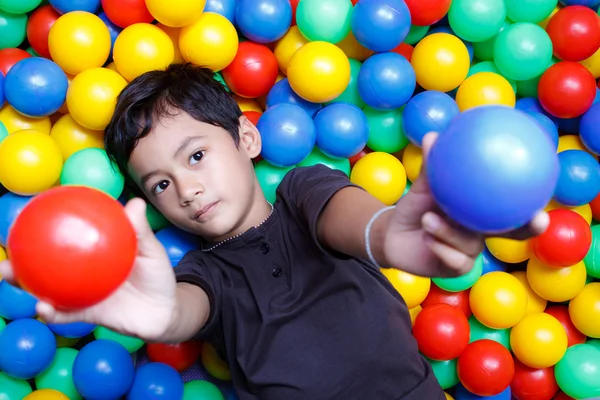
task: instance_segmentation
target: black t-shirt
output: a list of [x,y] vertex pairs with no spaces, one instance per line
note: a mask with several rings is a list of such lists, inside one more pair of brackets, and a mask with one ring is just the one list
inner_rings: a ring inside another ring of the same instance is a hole
[[228,363],[239,400],[397,399],[414,400],[445,400],[444,395],[427,361],[418,353],[416,341],[411,334],[411,321],[405,302],[383,274],[371,263],[339,254],[324,248],[317,241],[316,228],[317,218],[330,198],[340,189],[352,185],[345,174],[321,165],[296,168],[287,174],[279,186],[273,213],[265,223],[208,252],[197,250],[188,253],[175,269],[178,281],[196,284],[206,291],[211,303],[211,314],[207,323],[196,337],[211,343]]

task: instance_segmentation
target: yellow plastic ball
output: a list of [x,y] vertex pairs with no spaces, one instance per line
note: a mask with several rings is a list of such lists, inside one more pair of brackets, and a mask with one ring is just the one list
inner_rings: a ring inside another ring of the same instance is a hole
[[322,41],[312,41],[301,47],[294,53],[289,62],[287,73],[290,85],[296,94],[308,101],[318,103],[325,103],[338,97],[347,87],[350,81],[350,63],[348,58],[340,48],[330,43]]
[[282,38],[277,41],[274,47],[274,54],[277,60],[280,71],[286,74],[290,59],[296,51],[298,49],[309,42],[300,32],[298,27],[294,24]]
[[589,153],[589,151],[582,142],[579,135],[575,134],[573,135],[563,135],[559,137],[559,141],[557,151],[557,153],[568,150],[580,150],[585,151]]
[[454,398],[449,394],[445,392],[444,392],[446,400],[454,400]]
[[459,87],[456,96],[456,101],[460,111],[463,111],[480,106],[489,105],[502,105],[514,107],[516,103],[516,96],[510,84],[505,78],[498,74],[490,72],[479,72],[467,78]]
[[600,282],[595,282],[586,285],[580,293],[572,299],[569,305],[569,314],[573,323],[578,330],[585,335],[592,338],[600,338]]
[[67,347],[67,348],[72,347],[77,344],[80,340],[82,338],[68,338],[58,335],[55,334],[56,344],[58,348],[62,348]]
[[414,326],[415,321],[418,315],[422,310],[422,306],[420,305],[418,305],[414,307],[410,309],[409,308],[409,312],[411,320],[411,326]]
[[40,389],[32,392],[23,398],[23,400],[69,400],[69,397],[63,393],[57,390],[51,389]]
[[586,283],[587,274],[585,264],[581,262],[569,267],[559,268],[549,267],[533,256],[529,261],[526,268],[528,282],[533,290],[541,297],[552,302],[562,302],[570,300],[582,291]]
[[568,339],[567,334],[563,326],[554,316],[544,313],[535,313],[527,316],[515,326],[512,329],[510,333],[510,342],[511,348],[515,356],[524,364],[532,368],[540,369],[550,367],[556,364],[564,355],[567,349],[568,343]]
[[175,28],[164,25],[160,23],[155,25],[168,35],[173,45],[174,51],[174,58],[173,63],[178,64],[185,63],[185,60],[182,55],[179,46],[179,40],[181,28]]
[[340,42],[336,44],[348,57],[359,61],[363,61],[370,57],[375,52],[369,49],[368,49],[360,44],[355,37],[351,30],[346,37]]
[[110,70],[114,71],[120,74],[114,62],[112,62],[105,67],[106,68]]
[[494,237],[492,238],[486,238],[485,243],[487,248],[494,257],[499,260],[508,263],[519,263],[528,260],[531,256],[532,251],[531,249],[529,240],[517,240],[505,238]]
[[590,71],[594,77],[596,79],[600,78],[600,47],[593,55],[586,59],[580,62],[580,63]]
[[527,293],[525,288],[518,279],[508,273],[500,271],[493,271],[482,276],[472,287],[469,296],[470,306],[474,316],[484,325],[490,328],[499,329],[511,328],[521,321],[526,314],[528,298]]
[[541,26],[545,31],[550,20],[562,7],[560,4],[556,6],[552,12],[547,18],[537,24],[540,26]]
[[32,129],[44,133],[50,133],[51,127],[51,121],[49,117],[35,118],[26,117],[15,110],[9,105],[7,104],[0,109],[0,122],[2,122],[9,134],[22,130]]
[[239,39],[234,25],[225,17],[219,14],[209,12],[203,14],[193,23],[181,29],[179,40],[179,47],[183,57],[186,61],[217,71],[221,70],[228,66],[234,59],[239,47]]
[[405,169],[408,180],[414,182],[418,177],[420,173],[422,166],[423,160],[423,156],[422,149],[415,145],[410,142],[405,148],[402,155],[402,163]]
[[262,113],[264,110],[255,99],[245,98],[242,97],[237,95],[233,95],[234,98],[240,108],[242,112],[247,111],[254,111]]
[[519,280],[526,290],[528,298],[527,305],[527,309],[526,314],[528,315],[543,312],[546,308],[547,304],[547,300],[539,296],[531,287],[528,282],[526,272],[524,271],[514,271],[510,273],[510,274]]
[[109,56],[111,48],[111,37],[107,26],[97,15],[84,11],[73,11],[62,15],[56,20],[50,29],[48,39],[49,51],[53,61],[61,67],[66,73],[74,75],[91,68],[100,67],[104,65]]
[[131,81],[143,73],[154,70],[163,70],[173,62],[175,53],[173,44],[169,36],[162,30],[154,25],[146,23],[136,23],[125,28],[118,36],[115,42],[113,52],[113,58],[116,66],[121,75],[127,80]]
[[431,285],[431,279],[426,277],[417,276],[394,268],[384,268],[380,270],[404,299],[409,309],[411,309],[421,304],[428,295]]
[[365,189],[368,193],[377,198],[385,204],[390,205],[394,204],[399,200],[403,193],[407,183],[405,170],[400,161],[395,157],[387,153],[381,152],[372,152],[359,159],[351,170],[350,178],[351,182]]
[[590,204],[584,204],[580,206],[572,207],[565,206],[559,203],[552,199],[549,204],[543,209],[548,212],[555,209],[567,209],[575,212],[583,217],[589,225],[591,225],[593,217],[591,208]]
[[52,187],[59,179],[62,168],[63,160],[60,148],[56,142],[50,135],[33,130],[24,130],[11,134],[0,143],[0,183],[7,189],[14,193],[27,196],[37,194]]
[[118,73],[106,68],[94,68],[85,71],[74,78],[67,92],[67,102],[71,115],[76,122],[86,128],[99,131],[104,129],[110,121],[114,112],[118,96],[127,84],[127,81]]
[[200,17],[203,12],[205,5],[205,0],[146,0],[145,3],[148,10],[153,17],[159,22],[167,26],[174,27],[182,27],[190,24]]
[[417,83],[426,90],[436,90],[444,92],[448,92],[458,87],[466,78],[468,74],[470,66],[470,58],[466,45],[457,37],[447,33],[434,33],[423,38],[415,47],[412,55],[411,62],[416,74]]
[[70,114],[66,114],[57,121],[52,128],[50,135],[56,142],[61,149],[63,160],[67,160],[72,154],[80,150],[88,148],[104,148],[103,135],[103,131],[96,131],[85,128],[77,123]]
[[227,381],[231,380],[231,375],[230,370],[228,364],[224,360],[220,358],[216,351],[214,347],[207,342],[204,342],[202,346],[201,353],[201,361],[204,366],[211,376],[221,380]]
[[0,246],[0,261],[3,261],[7,259],[7,255],[6,251],[4,247]]

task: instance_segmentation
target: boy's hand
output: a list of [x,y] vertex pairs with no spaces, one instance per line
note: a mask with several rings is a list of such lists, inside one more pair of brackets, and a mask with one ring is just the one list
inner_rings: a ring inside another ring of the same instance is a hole
[[[465,229],[453,222],[439,210],[432,196],[425,171],[428,153],[438,135],[430,133],[423,138],[423,154],[424,158],[422,171],[408,193],[400,199],[390,219],[384,245],[384,253],[388,264],[400,269],[410,271],[418,271],[420,275],[433,276],[459,276],[468,272],[474,264],[474,260],[484,248],[485,236]],[[502,236],[510,238],[523,240],[542,233],[548,228],[549,218],[546,212],[539,212],[527,227]]]
[[[88,308],[73,312],[60,312],[49,304],[41,301],[37,303],[37,312],[42,319],[50,323],[86,322],[101,325],[134,336],[149,340],[160,337],[168,330],[176,305],[176,282],[174,272],[164,248],[154,235],[147,221],[145,212],[146,206],[143,200],[138,198],[130,200],[125,207],[125,211],[134,227],[138,238],[138,251],[132,271],[127,281],[123,284],[109,297],[100,303]],[[9,261],[0,262],[0,274],[9,282],[13,281],[12,269]]]

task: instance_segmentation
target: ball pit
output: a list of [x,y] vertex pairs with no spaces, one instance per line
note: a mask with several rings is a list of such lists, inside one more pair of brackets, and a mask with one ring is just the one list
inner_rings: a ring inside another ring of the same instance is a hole
[[[117,96],[130,81],[144,72],[183,62],[209,67],[234,95],[242,111],[260,129],[264,148],[254,167],[268,201],[274,201],[276,187],[292,168],[321,163],[344,172],[350,179],[389,206],[396,203],[422,173],[422,137],[432,130],[441,134],[429,158],[428,178],[441,208],[461,224],[490,235],[471,272],[455,278],[425,278],[393,270],[381,270],[409,306],[415,337],[448,399],[547,400],[600,397],[600,287],[600,167],[600,107],[598,101],[600,70],[600,1],[591,0],[170,0],[0,0],[0,185],[0,260],[8,257],[19,264],[19,245],[31,250],[31,241],[46,242],[52,238],[51,221],[57,205],[36,210],[34,224],[24,210],[56,189],[73,190],[80,187],[100,189],[110,201],[131,198],[121,176],[111,169],[103,148],[103,132],[114,111]],[[41,252],[33,278],[46,280],[46,293],[30,282],[27,290],[0,281],[0,398],[75,400],[102,392],[105,397],[145,398],[160,389],[180,399],[234,399],[229,368],[208,343],[152,344],[89,324],[47,325],[35,319],[37,297],[56,296],[58,273],[48,274],[49,253]],[[149,206],[147,217],[174,265],[197,243]],[[539,209],[550,211],[551,227],[538,238],[520,241],[493,236],[523,224]],[[130,255],[136,244],[119,239],[124,230],[116,227],[102,258]],[[69,191],[70,212],[91,206]],[[79,292],[68,295],[79,304],[93,300]],[[103,219],[114,224],[121,220],[115,216]]]

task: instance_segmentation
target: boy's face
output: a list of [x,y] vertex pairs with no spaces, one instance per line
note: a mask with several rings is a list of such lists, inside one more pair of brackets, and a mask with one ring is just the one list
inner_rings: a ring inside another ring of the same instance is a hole
[[188,114],[182,112],[175,116],[161,119],[148,136],[139,140],[129,160],[130,174],[154,206],[173,223],[180,228],[212,240],[220,240],[246,230],[256,222],[252,220],[253,211],[264,206],[264,196],[256,179],[251,160],[259,154],[261,148],[260,135],[254,126],[242,117],[239,131],[240,139],[238,148],[229,133],[222,128],[197,121]]

